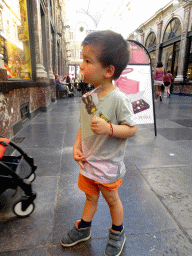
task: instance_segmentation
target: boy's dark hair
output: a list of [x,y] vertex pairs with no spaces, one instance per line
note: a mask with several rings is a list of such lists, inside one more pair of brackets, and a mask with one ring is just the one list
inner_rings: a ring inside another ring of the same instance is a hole
[[163,63],[161,61],[157,63],[157,67],[163,67]]
[[115,67],[115,71],[113,77],[113,79],[118,79],[121,74],[121,72],[125,69],[128,64],[129,60],[129,51],[128,44],[121,35],[115,32],[109,30],[105,30],[103,31],[98,31],[88,34],[82,43],[82,46],[87,45],[92,45],[96,47],[98,51],[98,59],[104,67],[108,67],[108,66],[112,65]]

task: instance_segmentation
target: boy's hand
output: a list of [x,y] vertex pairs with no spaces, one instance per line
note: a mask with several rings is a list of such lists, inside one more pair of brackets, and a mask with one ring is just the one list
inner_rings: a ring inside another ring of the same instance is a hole
[[75,161],[83,168],[84,168],[84,164],[82,163],[86,162],[84,155],[79,149],[74,149],[73,152],[73,156]]
[[110,132],[110,125],[103,119],[99,117],[93,117],[92,120],[91,125],[91,129],[94,133],[99,135],[104,134],[108,134],[109,136]]

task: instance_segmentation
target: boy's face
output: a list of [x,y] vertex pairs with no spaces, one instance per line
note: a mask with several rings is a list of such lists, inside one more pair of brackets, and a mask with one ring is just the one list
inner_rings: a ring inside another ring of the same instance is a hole
[[99,53],[96,52],[96,48],[90,45],[84,45],[82,49],[82,57],[83,61],[80,66],[80,70],[84,75],[84,82],[94,84],[95,87],[102,85],[102,84],[104,81],[106,74],[106,72],[107,68],[103,67],[99,60],[97,56]]

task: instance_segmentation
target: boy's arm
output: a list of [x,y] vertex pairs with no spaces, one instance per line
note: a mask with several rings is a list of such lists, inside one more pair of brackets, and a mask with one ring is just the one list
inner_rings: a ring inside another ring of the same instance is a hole
[[132,137],[136,132],[136,125],[134,126],[122,125],[118,125],[112,124],[112,129],[111,130],[111,125],[104,120],[104,119],[97,117],[95,118],[93,118],[91,124],[91,129],[94,133],[99,135],[103,134],[112,135],[112,130],[113,128],[113,137],[121,138],[125,138]]
[[[134,126],[122,125],[118,125],[112,124],[113,132],[113,137],[122,138],[128,138],[134,136],[136,132],[136,125]],[[110,126],[109,129],[109,130],[107,134],[110,136],[112,134],[112,130]]]
[[73,149],[73,156],[75,161],[83,168],[84,168],[84,166],[83,162],[85,162],[86,161],[83,153],[82,152],[81,136],[81,128],[78,129],[80,130],[78,130],[76,138]]

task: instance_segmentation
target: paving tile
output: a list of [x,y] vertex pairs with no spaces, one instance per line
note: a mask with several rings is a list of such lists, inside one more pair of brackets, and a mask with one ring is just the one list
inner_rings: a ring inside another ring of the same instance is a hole
[[[107,239],[93,239],[91,238],[90,240],[76,245],[76,246],[69,248],[65,248],[59,245],[58,245],[55,247],[50,248],[49,251],[50,256],[58,256],[62,255],[69,256],[75,255],[84,256],[90,256],[94,255],[95,256],[99,256],[104,255],[105,247],[106,247]],[[124,256],[127,255],[123,253],[120,255]]]
[[64,138],[64,142],[65,148],[63,148],[62,153],[61,164],[60,171],[61,169],[61,174],[66,173],[71,173],[73,174],[76,169],[76,172],[78,172],[79,168],[79,166],[75,160],[74,161],[73,154],[73,146],[70,144],[73,144],[69,142],[67,143],[71,145],[71,146],[66,147],[66,141]]
[[[33,247],[45,244],[50,243],[51,238],[52,228],[54,217],[54,209],[56,201],[57,189],[57,178],[51,177],[39,177],[34,181],[33,188],[34,191],[37,192],[37,197],[34,202],[36,206],[35,210],[29,217],[25,218],[17,218],[14,214],[10,209],[13,203],[13,199],[18,199],[20,190],[19,190],[16,198],[9,198],[12,199],[12,203],[10,202],[5,204],[6,210],[3,215],[0,219],[0,244],[3,245],[3,248],[1,247],[0,251],[19,250],[22,248]],[[6,211],[8,214],[5,215]]]
[[141,171],[147,181],[155,192],[173,215],[184,229],[192,228],[192,221],[191,223],[192,215],[192,211],[191,207],[192,195],[191,187],[192,181],[192,177],[191,170],[192,166],[182,166],[180,167],[171,167],[165,168],[159,167],[161,168],[142,169]]
[[37,176],[56,176],[58,175],[60,171],[60,167],[61,157],[63,149],[61,148],[55,148],[54,150],[51,148],[35,148],[37,149],[31,148],[25,148],[25,153],[29,154],[28,155],[33,157],[34,161],[34,162],[37,166],[37,168],[35,172]]
[[[130,255],[128,256],[159,256],[166,255],[173,256],[177,255],[188,256],[192,254],[192,245],[187,241],[185,237],[181,232],[174,230],[166,230],[168,231],[161,232],[142,234],[131,234],[133,235],[126,234],[126,242],[123,250],[121,255],[124,256]],[[70,248],[64,248],[59,245],[55,247],[49,249],[50,255],[58,256],[63,254],[67,256],[70,255],[90,255],[99,256],[104,254],[105,249],[107,241],[107,238],[95,239],[91,238],[89,241],[82,243]]]
[[48,256],[47,248],[38,248],[36,249],[28,249],[13,251],[0,252],[0,256]]
[[176,120],[171,120],[174,122],[186,127],[192,127],[192,119],[184,119],[180,120],[182,119],[178,119]]
[[127,236],[126,244],[125,248],[126,254],[124,255],[135,256],[159,256],[166,255],[173,256],[178,255],[187,256],[192,255],[192,245],[188,242],[186,238],[181,232],[173,230],[166,230],[168,231],[146,234],[141,234],[131,235]]
[[192,129],[188,128],[160,128],[159,130],[158,128],[158,133],[167,139],[171,141],[186,140],[192,140]]
[[[54,148],[54,149],[58,148],[62,148],[63,140],[65,134],[63,129],[63,132],[55,132],[51,133],[51,130],[48,134],[46,131],[43,133],[34,133],[26,134],[26,136],[25,140],[21,143],[18,145],[22,148]],[[19,136],[19,135],[20,134],[16,135]]]
[[186,148],[185,149],[177,143],[175,142],[170,141],[169,143],[160,135],[158,135],[154,140],[154,142],[150,141],[144,145],[139,145],[139,146],[131,144],[128,143],[126,149],[125,162],[127,158],[128,159],[134,163],[138,168],[144,168],[148,167],[149,168],[151,167],[166,166],[187,165],[192,163],[191,155],[191,151]]
[[44,136],[53,134],[58,133],[62,133],[64,130],[66,125],[61,123],[52,123],[48,124],[42,123],[30,123],[20,131],[17,135],[17,136],[21,136],[19,135],[22,134],[22,136],[27,135],[27,134],[33,136],[38,136],[40,134],[42,137],[44,133],[45,134]]

